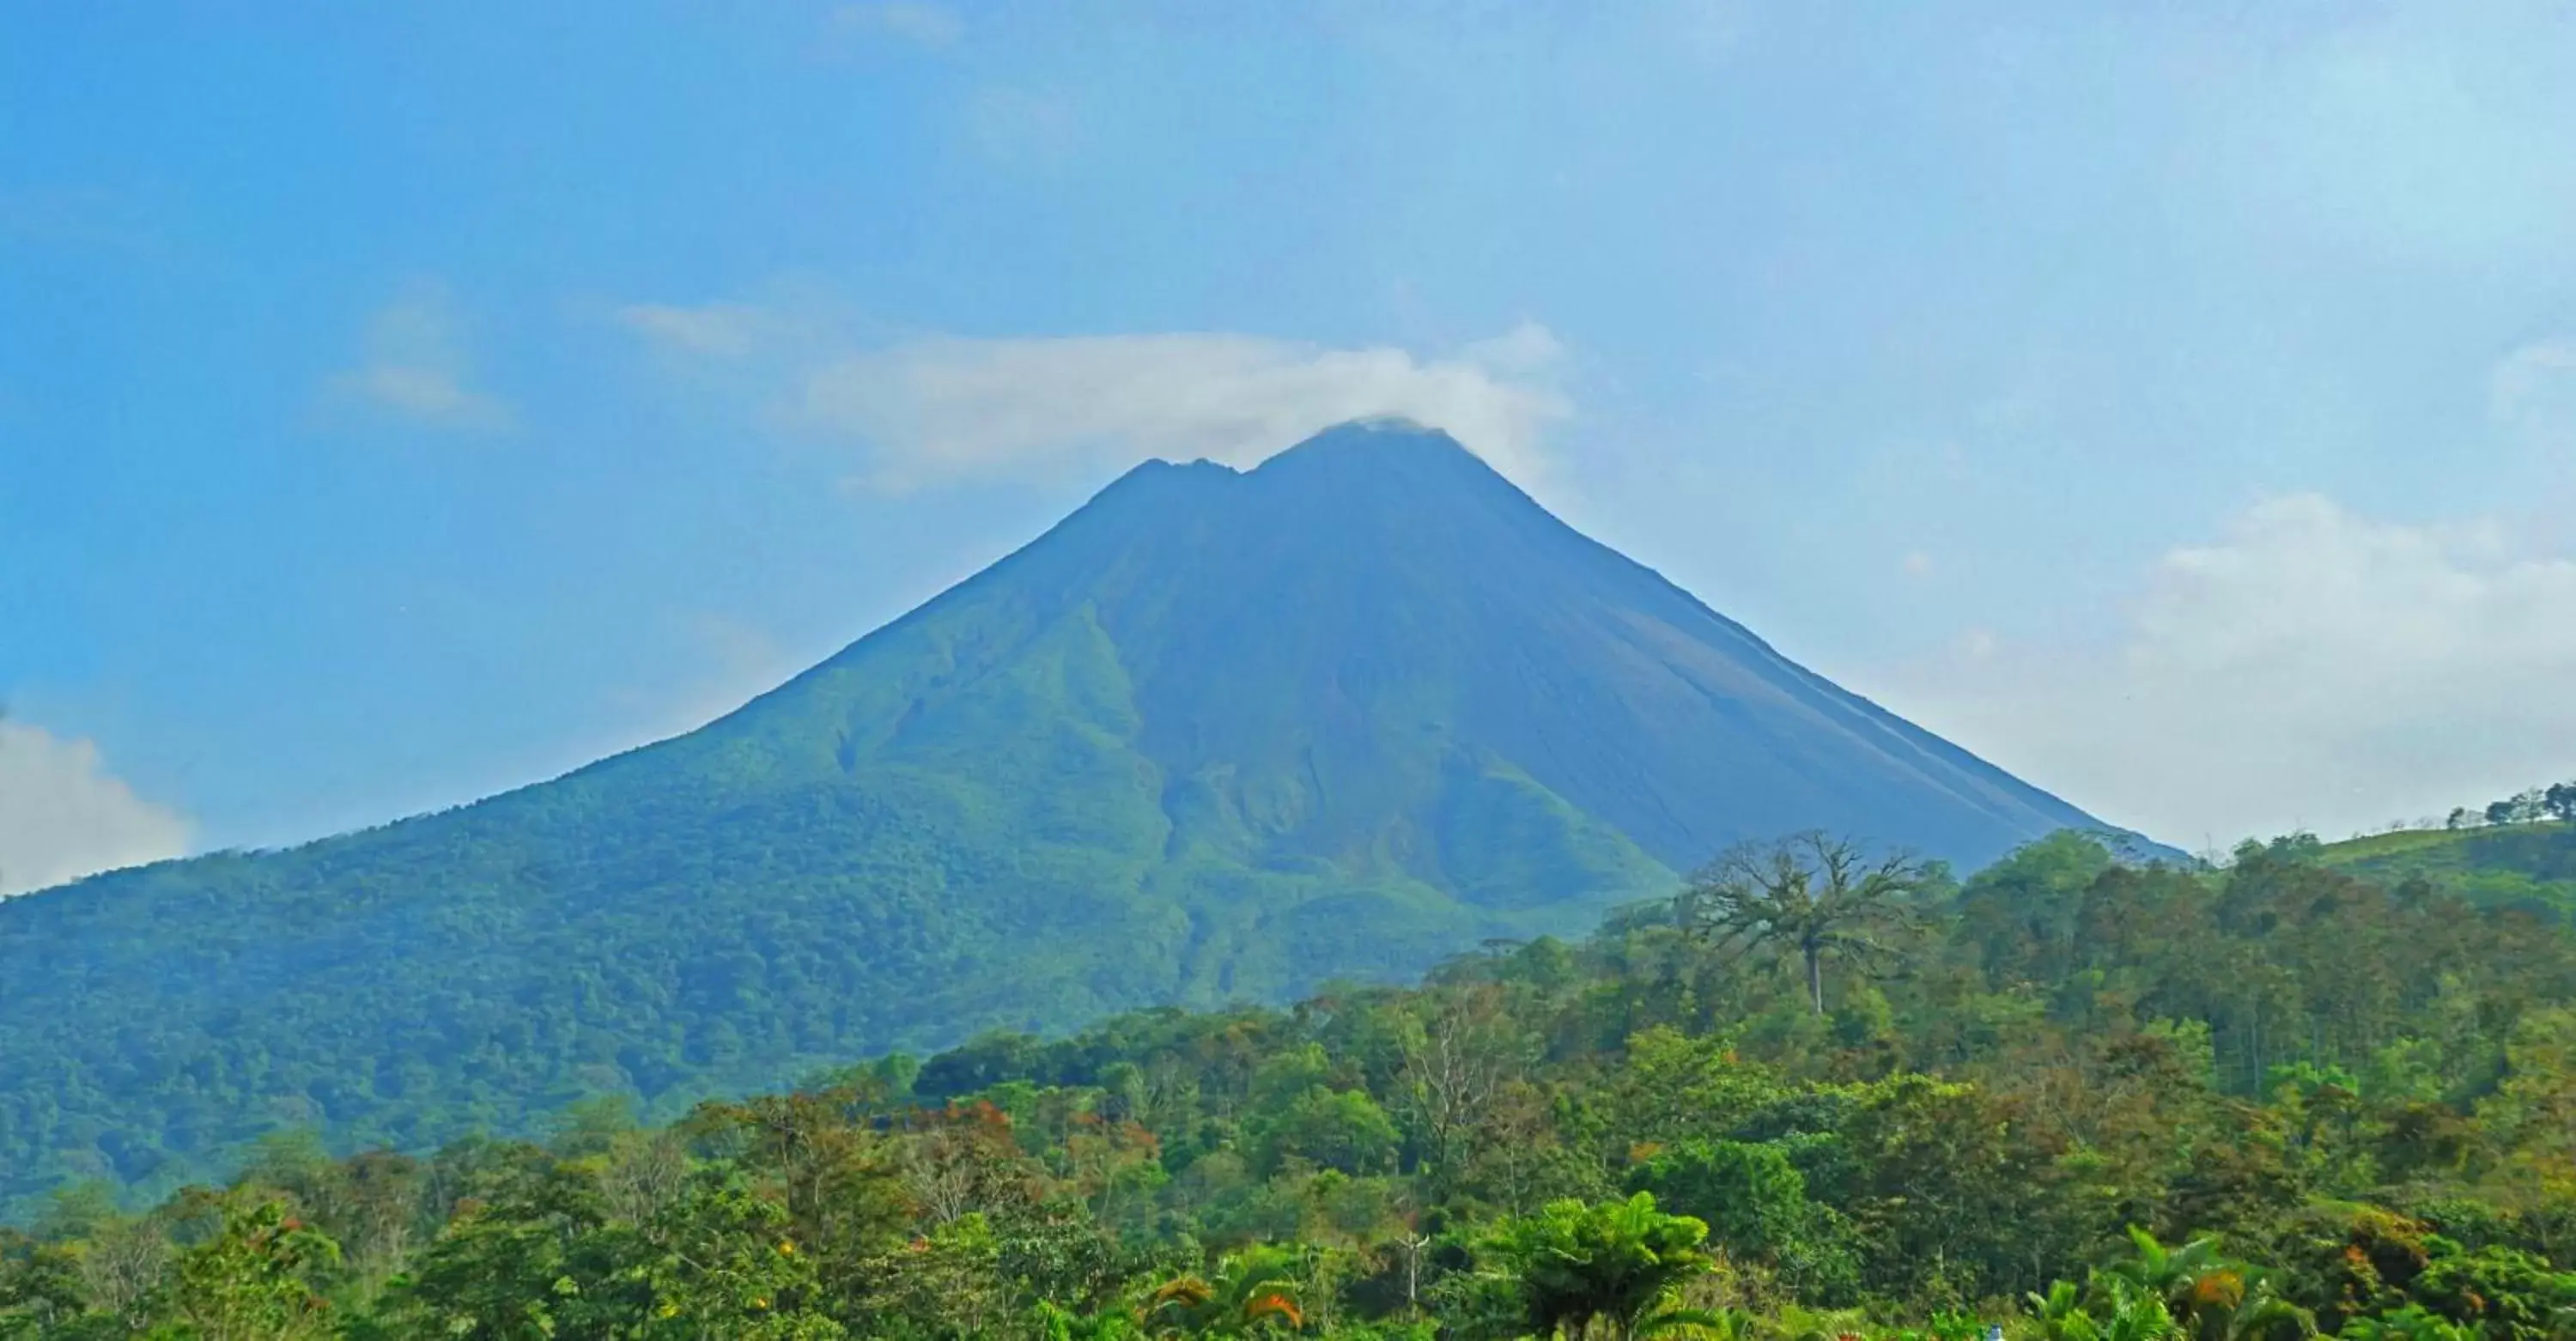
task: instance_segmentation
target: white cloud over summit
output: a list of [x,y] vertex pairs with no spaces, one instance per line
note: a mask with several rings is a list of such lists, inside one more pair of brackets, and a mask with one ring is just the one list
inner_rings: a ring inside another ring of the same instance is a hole
[[732,368],[771,426],[850,444],[860,452],[856,480],[873,489],[900,491],[954,482],[1112,467],[1148,456],[1250,464],[1334,422],[1379,415],[1404,416],[1448,431],[1500,469],[1525,479],[1539,470],[1542,439],[1572,408],[1555,383],[1564,348],[1542,325],[1528,321],[1499,337],[1430,357],[1396,347],[1340,348],[1245,334],[1185,333],[989,339],[932,336],[861,349],[760,308],[740,305],[646,306],[625,309],[625,325],[664,351],[701,366]]
[[2358,516],[2321,495],[2271,499],[2243,513],[2216,542],[2169,551],[2146,575],[2111,646],[2090,648],[1977,638],[1938,660],[1890,671],[1868,686],[1881,701],[2107,818],[2188,848],[2305,828],[2334,838],[2576,776],[2576,559],[2538,551],[2495,522],[2413,525]]
[[97,748],[88,740],[60,738],[27,723],[0,720],[0,897],[46,887],[105,870],[183,855],[192,829],[183,815],[138,797],[127,784],[106,770]]

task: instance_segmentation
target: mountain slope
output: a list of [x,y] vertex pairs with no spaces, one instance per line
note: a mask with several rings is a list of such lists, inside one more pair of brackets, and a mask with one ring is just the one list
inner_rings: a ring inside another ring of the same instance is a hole
[[2560,822],[2540,822],[2456,829],[2405,830],[2325,844],[2318,850],[2319,861],[2389,885],[2417,878],[2486,906],[2517,906],[2561,922],[2576,921],[2576,825]]
[[473,806],[275,853],[221,855],[111,875],[0,906],[0,1198],[72,1172],[161,1181],[265,1128],[316,1122],[341,1139],[420,1147],[480,1126],[512,1130],[583,1092],[631,1091],[659,1109],[888,1048],[937,1047],[989,1026],[1053,1029],[1138,1004],[1283,997],[1337,976],[1396,978],[1485,936],[1579,929],[1732,841],[1811,826],[1845,830],[1970,864],[2087,816],[1811,675],[1657,576],[1567,528],[1445,436],[1393,425],[1329,431],[1245,474],[1210,464],[1140,466],[1036,542],[717,724]]

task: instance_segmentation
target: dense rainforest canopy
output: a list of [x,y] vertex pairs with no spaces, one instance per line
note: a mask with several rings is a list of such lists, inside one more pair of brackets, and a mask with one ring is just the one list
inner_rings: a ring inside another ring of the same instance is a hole
[[[2026,1338],[2569,1337],[2576,1327],[2576,941],[2541,908],[2470,903],[2421,878],[2392,883],[2337,869],[2312,842],[2245,848],[2225,871],[2124,865],[2092,841],[2061,834],[1957,885],[1938,867],[1852,865],[1838,886],[1817,843],[1716,868],[1684,896],[1624,908],[1587,940],[1502,943],[1448,964],[1417,988],[1328,990],[1293,1008],[1127,1014],[1065,1039],[997,1033],[919,1063],[897,1056],[648,1127],[611,1101],[574,1108],[542,1142],[468,1140],[431,1153],[326,1151],[314,1138],[271,1138],[233,1182],[123,1209],[103,1186],[61,1191],[0,1242],[0,1337],[575,1337],[1696,1336]],[[1823,928],[1793,936],[1741,911],[1766,900]]]

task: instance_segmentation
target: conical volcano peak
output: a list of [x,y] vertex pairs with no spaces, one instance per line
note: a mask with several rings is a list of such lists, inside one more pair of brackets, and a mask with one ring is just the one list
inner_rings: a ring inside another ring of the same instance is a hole
[[1442,475],[1456,481],[1507,483],[1482,457],[1444,430],[1405,417],[1389,415],[1350,420],[1324,428],[1245,471],[1204,457],[1184,462],[1162,458],[1147,458],[1112,481],[1095,499],[1194,494],[1202,497],[1257,477],[1265,486],[1287,480],[1318,480],[1333,488],[1391,487],[1388,492],[1405,493]]
[[1374,498],[1418,504],[1444,497],[1459,498],[1519,491],[1484,459],[1446,431],[1403,418],[1362,419],[1332,426],[1269,458],[1246,477],[1267,491],[1330,493],[1355,500]]
[[1242,474],[1232,467],[1203,458],[1182,462],[1150,457],[1129,469],[1095,494],[1095,504],[1108,498],[1182,496],[1198,494],[1232,485],[1240,480]]
[[[711,726],[479,804],[280,852],[170,862],[0,904],[0,1110],[0,1132],[0,1202],[75,1169],[140,1177],[162,1166],[164,1078],[203,1065],[259,1087],[228,1124],[190,1118],[184,1149],[228,1148],[319,1102],[350,1139],[385,1131],[426,1149],[497,1119],[527,1133],[561,1094],[605,1086],[666,1106],[781,1083],[851,1058],[948,1047],[985,1028],[1055,1029],[1141,1006],[1291,999],[1325,981],[1406,978],[1486,937],[1582,933],[1610,906],[1671,893],[1684,872],[1737,841],[1823,828],[1971,866],[2089,816],[1824,681],[1670,583],[1563,524],[1445,431],[1382,419],[1328,428],[1247,473],[1209,462],[1141,465],[1029,545]],[[347,1085],[400,1068],[402,1087]]]
[[1356,446],[1374,442],[1380,445],[1405,440],[1427,440],[1457,451],[1469,450],[1446,430],[1405,415],[1382,414],[1356,417],[1323,428],[1279,455],[1306,450],[1328,443]]
[[1402,416],[1375,416],[1335,424],[1268,458],[1254,473],[1291,468],[1307,468],[1329,462],[1336,466],[1364,466],[1373,460],[1438,461],[1483,465],[1481,458],[1446,431]]

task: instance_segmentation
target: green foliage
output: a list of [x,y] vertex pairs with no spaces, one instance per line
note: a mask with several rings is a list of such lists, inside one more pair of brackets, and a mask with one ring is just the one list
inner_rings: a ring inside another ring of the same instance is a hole
[[2028,1300],[2044,1341],[2182,1341],[2189,1333],[2173,1316],[2164,1298],[2121,1277],[2099,1278],[2091,1291],[2083,1291],[2070,1281],[2057,1280],[2045,1294],[2032,1294]]
[[1704,1141],[1658,1152],[1630,1171],[1629,1186],[1679,1213],[1694,1216],[1709,1225],[1711,1243],[1736,1262],[1759,1264],[1774,1272],[1791,1297],[1803,1302],[1838,1306],[1852,1302],[1861,1281],[1856,1239],[1851,1226],[1838,1212],[1807,1197],[1806,1182],[1786,1146],[1769,1142]]
[[1364,1090],[1333,1091],[1317,1085],[1297,1095],[1250,1133],[1262,1155],[1255,1168],[1267,1175],[1294,1161],[1358,1176],[1393,1171],[1401,1139],[1395,1124]]
[[[2411,880],[2482,906],[2518,908],[2563,924],[2576,920],[2576,820],[2550,811],[2554,820],[2506,821],[2495,826],[2400,831],[2323,846],[2318,853],[2320,862],[2395,886]],[[2576,801],[2576,784],[2558,784],[2561,801]],[[2548,792],[2543,791],[2537,807],[2545,812]]]
[[1596,1206],[1570,1200],[1553,1202],[1535,1216],[1508,1220],[1495,1227],[1479,1246],[1479,1255],[1499,1274],[1516,1283],[1523,1319],[1538,1336],[1584,1335],[1597,1318],[1615,1339],[1648,1335],[1683,1319],[1672,1307],[1687,1282],[1710,1271],[1713,1259],[1699,1249],[1708,1227],[1698,1220],[1657,1211],[1653,1196],[1641,1191],[1625,1201]]
[[2458,1324],[2474,1329],[2488,1341],[2534,1341],[2576,1333],[2576,1272],[2558,1271],[2537,1255],[2507,1247],[2491,1246],[2472,1251],[2440,1254],[2410,1283],[2409,1292],[2420,1305]]
[[1260,1245],[1223,1257],[1209,1278],[1188,1274],[1165,1283],[1151,1294],[1149,1316],[1155,1322],[1175,1326],[1192,1335],[1233,1337],[1302,1331],[1306,1323],[1305,1280],[1306,1254],[1295,1247]]
[[340,1262],[338,1245],[294,1216],[279,1200],[237,1200],[220,1208],[221,1224],[213,1236],[178,1255],[164,1320],[151,1335],[187,1341],[284,1341],[328,1335],[333,1327],[328,1303],[321,1293],[320,1279]]
[[2420,1305],[2410,1304],[2402,1308],[2383,1314],[2355,1318],[2337,1334],[2352,1341],[2477,1341],[2479,1330],[2426,1310]]
[[78,1257],[64,1244],[35,1241],[13,1231],[0,1230],[0,1341],[30,1341],[50,1335],[61,1335],[85,1313],[91,1294],[82,1278]]
[[1801,966],[1814,1013],[1827,1011],[1823,967],[1830,960],[1862,974],[1883,970],[1899,956],[1920,920],[1924,898],[1941,884],[1941,871],[1900,852],[1871,859],[1856,843],[1814,832],[1775,842],[1732,849],[1695,875],[1676,905],[1676,919],[1685,929],[1740,952],[1775,954]]
[[336,1156],[310,1131],[271,1133],[226,1190],[184,1189],[137,1215],[104,1183],[63,1188],[26,1233],[0,1233],[0,1339],[332,1335],[381,1341],[571,1338],[965,1338],[1698,1336],[1734,1341],[1976,1341],[1991,1324],[2020,1341],[2294,1341],[2314,1333],[2452,1341],[2565,1341],[2576,1322],[2576,1023],[2576,946],[2524,914],[2355,880],[2300,843],[2251,851],[2225,872],[2138,868],[2061,839],[2024,852],[1928,907],[1902,967],[1817,1015],[1804,981],[1758,972],[1661,911],[1614,918],[1589,941],[1504,944],[1448,963],[1419,988],[1337,987],[1290,1009],[1153,1010],[1052,1039],[992,1032],[932,1058],[818,1068],[805,1088],[701,1105],[662,1126],[610,1101],[568,1107],[541,1144],[485,1140]]

